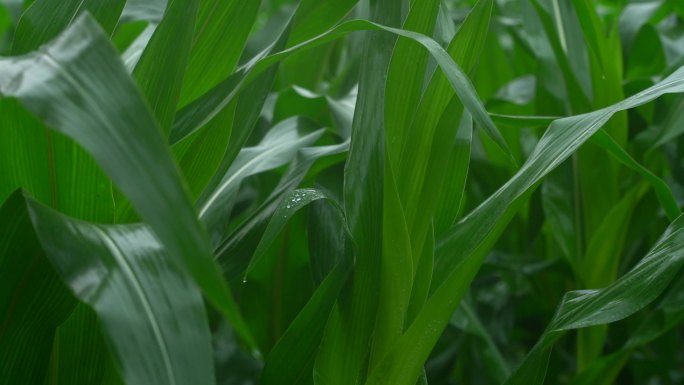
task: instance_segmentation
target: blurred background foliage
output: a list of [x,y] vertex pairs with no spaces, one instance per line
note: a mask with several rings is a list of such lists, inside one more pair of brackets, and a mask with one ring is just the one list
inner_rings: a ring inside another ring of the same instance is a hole
[[[494,246],[425,365],[426,380],[431,385],[501,383],[511,374],[547,327],[566,291],[603,288],[631,269],[660,237],[670,223],[653,190],[649,190],[641,176],[612,158],[600,147],[590,142],[550,174],[522,206]],[[684,64],[684,2],[677,0],[592,1],[550,0],[496,0],[482,55],[469,74],[482,101],[494,118],[519,165],[530,155],[547,127],[542,124],[505,124],[507,115],[554,117],[577,115],[611,105],[661,81]],[[340,243],[335,209],[318,200],[294,214],[260,253],[267,255],[244,272],[279,201],[292,187],[315,188],[337,202],[343,201],[342,177],[346,157],[344,149],[314,160],[300,150],[279,154],[284,158],[241,176],[228,215],[214,240],[219,263],[224,270],[262,356],[271,351],[333,265],[329,257],[319,258],[329,243]],[[552,352],[546,384],[684,384],[684,278],[679,275],[665,293],[643,311],[611,325],[593,327],[564,335]],[[300,148],[330,146],[343,143],[351,136],[364,34],[356,33],[286,58],[279,66],[254,126],[244,143],[246,148],[273,147],[266,134],[296,121]],[[667,182],[681,207],[684,196],[684,95],[670,94],[614,117],[604,128],[633,158]],[[434,238],[438,240],[445,230],[488,198],[519,169],[483,130],[474,130],[464,198],[455,217],[435,218]],[[263,357],[252,355],[220,313],[208,307],[218,385],[256,384],[263,368]],[[244,64],[278,37],[298,3],[293,0],[262,0],[238,64]],[[111,36],[124,58],[151,21],[135,17],[142,7],[165,7],[165,2],[128,1],[123,18]],[[446,47],[477,1],[442,0],[433,39]],[[30,1],[0,0],[0,54],[8,57],[19,17]],[[201,196],[204,186],[216,184],[211,172],[198,176],[184,160],[182,142],[173,150],[182,171],[199,181],[189,186],[194,199]],[[118,194],[116,222],[129,223],[138,218]],[[369,3],[361,0],[345,18],[369,18]],[[208,160],[216,171],[224,167],[217,158]],[[426,80],[437,64],[429,58]],[[299,164],[312,166],[294,177]],[[245,148],[235,157],[249,159]],[[296,37],[285,45],[300,43]]]

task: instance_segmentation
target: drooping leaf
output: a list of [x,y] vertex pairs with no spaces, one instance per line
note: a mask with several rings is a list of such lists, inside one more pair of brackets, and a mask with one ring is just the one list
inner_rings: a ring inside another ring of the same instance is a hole
[[560,119],[553,122],[528,159],[515,176],[455,226],[438,242],[433,283],[431,295],[422,311],[382,364],[377,367],[370,379],[379,383],[410,384],[417,378],[420,367],[419,363],[425,360],[447,322],[481,265],[487,253],[524,200],[532,191],[543,177],[565,160],[583,143],[589,139],[614,113],[638,106],[667,93],[684,92],[684,67],[663,81],[617,104],[586,114]]
[[467,76],[443,48],[433,40],[421,34],[385,26],[364,20],[352,20],[339,25],[318,36],[282,51],[269,54],[268,50],[263,52],[241,67],[233,74],[221,83],[181,111],[172,131],[171,143],[174,143],[203,126],[212,119],[238,94],[239,90],[261,73],[275,64],[294,53],[316,47],[344,36],[352,32],[365,30],[382,31],[413,40],[422,45],[433,57],[467,110],[472,114],[473,118],[495,141],[506,153],[510,153],[508,146],[484,108]]
[[326,199],[326,195],[322,192],[314,189],[297,189],[285,195],[273,214],[273,216],[266,229],[255,251],[245,272],[245,280],[252,268],[261,261],[266,251],[291,217],[300,209],[317,200]]
[[252,175],[279,167],[290,161],[301,148],[312,145],[322,134],[322,130],[305,132],[311,128],[307,121],[295,117],[286,120],[272,128],[257,146],[244,148],[235,160],[217,187],[201,206],[199,210],[200,217],[210,231],[214,242],[218,243],[223,235],[221,223],[225,222],[224,218],[230,213],[225,210],[230,208],[229,203],[234,197],[241,182],[246,178]]
[[665,289],[676,275],[684,262],[684,255],[681,251],[684,240],[684,220],[680,216],[668,229],[659,241],[651,250],[633,269],[606,288],[597,290],[572,291],[566,294],[555,315],[542,337],[505,384],[542,384],[545,376],[549,353],[553,344],[565,331],[610,323],[626,318],[644,307],[657,298]]
[[620,349],[602,357],[593,363],[575,378],[572,385],[606,385],[614,383],[622,368],[628,363],[629,359],[638,348],[644,346],[662,336],[684,320],[684,303],[681,288],[684,281],[680,278],[676,283],[672,285],[653,313],[649,314],[631,334],[630,338],[626,341]]
[[249,263],[270,219],[282,200],[291,190],[296,189],[310,171],[317,161],[322,161],[327,158],[337,162],[341,161],[341,155],[347,152],[349,143],[345,142],[338,145],[315,147],[307,147],[300,149],[290,167],[276,187],[266,200],[229,235],[217,248],[217,255],[224,270],[229,278],[233,278],[242,273]]
[[167,250],[169,258],[180,268],[191,273],[208,297],[233,323],[242,336],[249,342],[249,332],[240,317],[228,286],[214,263],[208,240],[189,201],[167,148],[160,134],[160,130],[140,92],[126,72],[115,50],[90,16],[82,16],[61,36],[41,50],[24,57],[0,60],[0,95],[16,97],[47,125],[71,137],[84,147],[130,200],[142,218],[148,222]]
[[[170,265],[163,248],[149,228],[143,225],[97,225],[68,218],[28,198],[28,207],[35,230],[46,254],[63,280],[67,283],[75,296],[92,307],[100,318],[106,340],[127,384],[146,384],[155,383],[184,384],[196,381],[208,384],[214,383],[209,329],[201,293],[188,276]],[[56,228],[63,229],[55,233]]]

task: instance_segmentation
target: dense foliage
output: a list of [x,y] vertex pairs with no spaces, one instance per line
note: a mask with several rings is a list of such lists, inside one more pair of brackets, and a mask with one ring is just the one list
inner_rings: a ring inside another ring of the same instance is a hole
[[389,385],[440,384],[672,384],[684,382],[684,217],[684,158],[684,2],[677,0],[77,0],[0,0],[0,384],[128,385],[241,384]]

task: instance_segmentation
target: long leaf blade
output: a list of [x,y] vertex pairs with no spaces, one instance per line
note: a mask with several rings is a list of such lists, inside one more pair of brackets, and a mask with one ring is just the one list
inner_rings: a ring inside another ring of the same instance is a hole
[[[67,283],[76,297],[92,306],[100,317],[107,341],[113,352],[127,384],[167,383],[177,385],[195,382],[214,384],[209,327],[200,291],[187,277],[169,264],[163,248],[148,228],[142,225],[106,226],[77,221],[62,215],[28,198],[28,207],[36,233],[46,253],[65,283]],[[55,233],[56,228],[63,229]]]
[[190,272],[210,300],[231,320],[238,331],[249,343],[251,339],[247,328],[242,321],[229,288],[214,263],[208,240],[189,201],[167,148],[160,134],[160,130],[140,93],[125,70],[114,49],[89,16],[79,18],[64,34],[42,50],[25,57],[0,60],[0,94],[18,98],[48,125],[70,136],[86,149],[131,201],[141,217],[149,223],[166,248],[174,263]]

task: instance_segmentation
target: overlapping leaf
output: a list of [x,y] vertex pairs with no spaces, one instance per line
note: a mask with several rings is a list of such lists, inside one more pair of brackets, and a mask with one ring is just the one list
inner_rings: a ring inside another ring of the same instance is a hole
[[615,322],[631,315],[640,310],[658,297],[667,287],[680,270],[684,260],[682,249],[684,242],[684,218],[681,217],[674,221],[663,236],[643,259],[629,272],[606,288],[597,290],[574,291],[566,294],[548,328],[537,344],[505,384],[542,384],[545,378],[547,362],[551,347],[564,331]]
[[142,218],[148,222],[167,250],[169,257],[178,267],[190,272],[214,304],[229,318],[244,337],[249,341],[249,334],[239,315],[228,286],[215,266],[208,240],[191,205],[156,122],[141,95],[126,72],[114,49],[90,16],[82,16],[61,36],[42,50],[24,57],[0,60],[0,94],[17,98],[48,125],[70,136],[84,147],[130,200]]
[[481,265],[487,252],[504,229],[517,209],[542,178],[566,159],[583,143],[589,139],[614,113],[646,103],[666,93],[684,92],[684,68],[681,68],[663,81],[615,105],[586,114],[560,119],[553,122],[529,158],[516,175],[459,223],[439,241],[431,296],[423,309],[404,335],[396,344],[393,351],[376,370],[371,379],[380,383],[410,384],[417,378],[420,367],[418,363],[424,361],[452,313],[455,309]]
[[209,329],[201,293],[188,277],[170,264],[163,247],[148,227],[141,225],[97,225],[68,218],[28,198],[28,208],[36,233],[45,252],[55,269],[77,298],[91,306],[99,316],[104,332],[104,336],[112,351],[126,384],[148,384],[153,383],[188,384],[196,381],[205,384],[214,383]]

